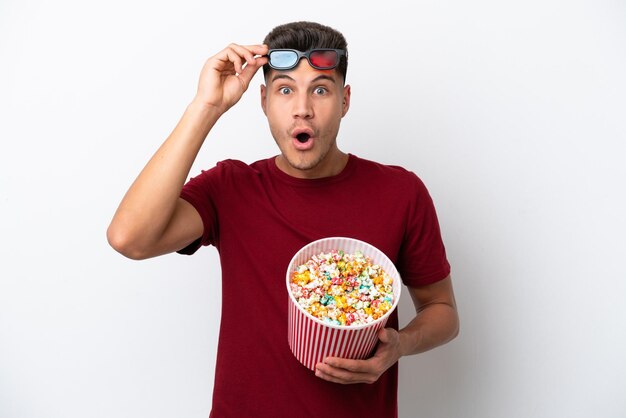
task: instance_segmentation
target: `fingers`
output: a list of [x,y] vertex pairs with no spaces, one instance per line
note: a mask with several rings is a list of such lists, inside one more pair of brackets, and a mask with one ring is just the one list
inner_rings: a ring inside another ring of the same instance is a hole
[[325,380],[339,384],[374,383],[376,379],[367,375],[357,375],[339,370],[335,371],[331,370],[329,373],[322,368],[317,368],[315,372],[316,376]]
[[236,103],[247,89],[254,75],[267,61],[267,57],[263,57],[269,52],[267,45],[252,45],[246,46],[231,44],[224,49],[206,61],[200,75],[196,99],[201,102],[217,108],[222,112],[226,111]]
[[371,366],[367,361],[342,359],[336,358],[330,358],[321,363],[317,363],[315,372],[316,376],[328,381],[343,384],[366,383],[374,383],[381,374]]
[[324,364],[337,368],[343,369],[354,373],[358,373],[369,372],[371,368],[370,366],[370,362],[365,360],[356,360],[341,358],[333,357],[329,357],[324,360]]
[[253,77],[257,70],[267,63],[268,60],[267,57],[261,57],[255,57],[253,63],[248,63],[244,66],[242,71],[239,73],[239,77],[246,89]]
[[397,362],[400,357],[399,348],[399,336],[398,331],[390,328],[384,328],[377,334],[380,342],[373,356],[365,360],[357,360],[334,357],[327,357],[323,362],[316,364],[316,376],[329,381],[342,384],[363,383],[373,383],[378,380],[383,373],[390,367]]
[[227,66],[231,62],[236,73],[241,74],[243,73],[245,64],[255,66],[257,70],[262,64],[258,65],[257,60],[267,60],[261,56],[268,54],[269,48],[265,45],[254,45],[244,46],[232,43],[216,56],[217,59],[223,66]]
[[398,332],[393,329],[388,328],[384,328],[379,331],[378,335],[378,339],[383,343],[389,343],[394,342],[396,341],[398,337],[397,336]]

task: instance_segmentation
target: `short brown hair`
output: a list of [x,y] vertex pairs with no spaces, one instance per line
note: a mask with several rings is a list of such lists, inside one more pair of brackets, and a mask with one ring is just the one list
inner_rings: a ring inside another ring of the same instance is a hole
[[[345,84],[348,60],[347,51],[347,43],[345,37],[338,31],[330,27],[313,22],[303,21],[299,21],[281,25],[272,29],[264,39],[263,43],[268,45],[270,49],[295,49],[303,52],[315,48],[321,48],[342,49],[346,51],[345,55],[341,57],[338,65],[335,69],[343,78]],[[271,69],[267,63],[263,68],[265,78]]]

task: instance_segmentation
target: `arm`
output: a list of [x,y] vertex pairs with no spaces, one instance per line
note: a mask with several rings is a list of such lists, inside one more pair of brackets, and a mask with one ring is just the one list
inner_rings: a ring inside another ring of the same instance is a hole
[[129,258],[142,259],[179,250],[203,234],[203,222],[194,207],[179,197],[192,165],[206,137],[218,119],[241,98],[257,70],[266,63],[267,45],[243,46],[232,44],[208,60],[202,70],[196,95],[174,130],[149,161],[127,192],[120,204],[107,231],[107,239],[113,248]]
[[459,323],[450,276],[441,281],[425,286],[408,289],[416,309],[416,315],[410,323],[400,331],[389,328],[382,329],[378,336],[380,341],[374,356],[366,360],[353,360],[330,357],[316,366],[316,376],[332,382],[347,384],[352,383],[373,383],[390,367],[398,361],[400,357],[424,352],[446,343],[457,336],[459,328]]

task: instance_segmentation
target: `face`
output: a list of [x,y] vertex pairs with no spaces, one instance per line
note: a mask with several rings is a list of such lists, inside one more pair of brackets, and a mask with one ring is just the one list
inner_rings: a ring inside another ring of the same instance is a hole
[[343,86],[343,78],[333,70],[318,70],[311,67],[306,59],[302,59],[296,68],[286,71],[271,70],[267,78],[267,86],[261,86],[261,96],[263,110],[267,117],[271,132],[281,152],[276,161],[277,166],[283,171],[292,176],[302,178],[317,178],[338,174],[346,163],[348,157],[338,149],[336,142],[341,120],[348,110],[350,101],[350,86]]

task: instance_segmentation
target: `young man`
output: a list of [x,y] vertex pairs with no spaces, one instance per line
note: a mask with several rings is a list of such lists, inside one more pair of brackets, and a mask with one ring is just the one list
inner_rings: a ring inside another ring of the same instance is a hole
[[[202,69],[197,93],[175,129],[144,168],[123,199],[108,229],[108,240],[117,251],[132,259],[142,259],[176,251],[190,255],[202,245],[214,245],[219,251],[223,277],[222,314],[211,417],[315,417],[329,411],[336,417],[397,417],[397,362],[400,357],[427,351],[457,336],[458,320],[446,257],[432,200],[423,184],[414,174],[399,167],[382,165],[342,152],[335,143],[341,120],[350,107],[351,89],[345,82],[347,55],[345,38],[332,28],[309,22],[297,22],[277,27],[268,34],[263,45],[244,46],[232,44],[208,60]],[[416,307],[416,317],[399,332],[397,313],[392,314],[372,357],[366,360],[330,358],[317,365],[315,373],[302,366],[291,353],[287,341],[287,292],[284,282],[285,269],[294,253],[308,242],[328,236],[345,236],[365,240],[383,251],[396,264]],[[261,86],[261,102],[280,155],[248,164],[228,159],[184,184],[201,145],[218,119],[241,98],[256,71],[264,65],[265,85]]]

